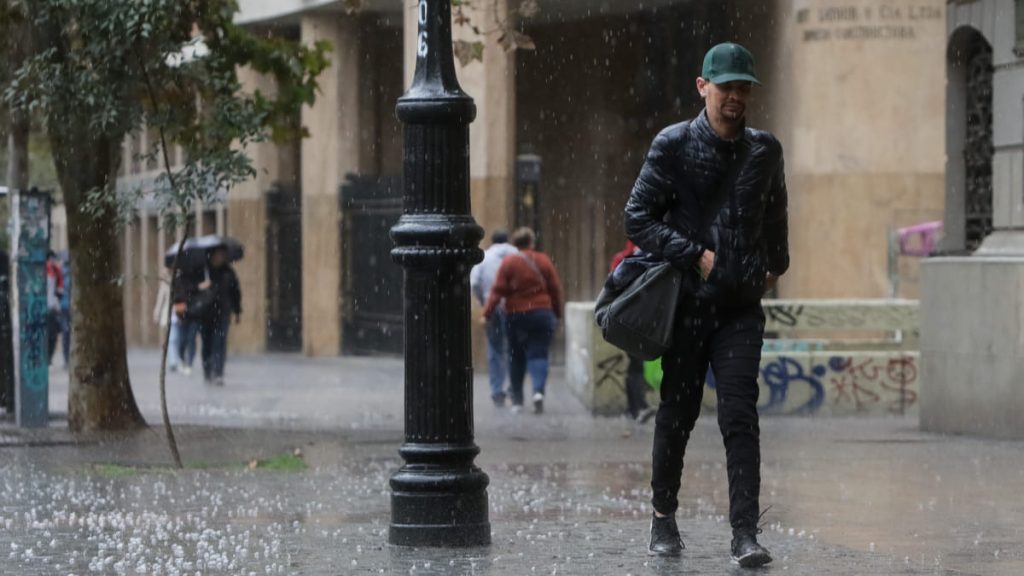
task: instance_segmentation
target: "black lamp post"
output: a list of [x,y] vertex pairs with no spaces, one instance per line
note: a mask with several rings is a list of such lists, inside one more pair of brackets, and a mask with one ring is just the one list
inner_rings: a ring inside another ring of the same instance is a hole
[[399,451],[406,464],[392,477],[392,516],[389,543],[404,546],[473,546],[490,544],[486,474],[473,464],[479,449],[474,442],[470,323],[471,307],[467,276],[471,266],[483,259],[479,244],[484,232],[471,217],[469,187],[469,125],[476,113],[474,101],[461,90],[456,79],[452,49],[450,0],[418,0],[419,25],[416,69],[412,87],[397,103],[397,116],[404,125],[404,182],[403,215],[392,231],[394,260],[405,268],[405,441]]

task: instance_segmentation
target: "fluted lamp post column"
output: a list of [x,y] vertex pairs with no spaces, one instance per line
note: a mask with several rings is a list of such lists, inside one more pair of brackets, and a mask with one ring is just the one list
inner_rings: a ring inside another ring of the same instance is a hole
[[473,464],[479,450],[474,441],[470,324],[471,307],[467,276],[472,265],[483,259],[479,244],[484,232],[471,217],[469,187],[469,125],[477,113],[472,99],[462,91],[456,78],[452,48],[450,0],[419,0],[416,72],[410,90],[398,101],[397,115],[404,126],[404,182],[403,215],[391,232],[395,246],[391,257],[405,268],[405,441],[399,451],[406,464],[391,478],[392,508],[389,543],[402,546],[477,546],[490,544],[487,494],[488,476]]

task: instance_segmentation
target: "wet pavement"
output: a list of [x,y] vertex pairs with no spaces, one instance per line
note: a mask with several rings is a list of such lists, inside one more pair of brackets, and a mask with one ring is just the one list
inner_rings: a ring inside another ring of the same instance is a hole
[[[155,428],[127,436],[70,435],[58,420],[50,430],[28,433],[0,423],[0,557],[3,574],[473,574],[518,575],[534,574],[633,575],[750,573],[728,563],[727,492],[722,444],[713,418],[700,420],[688,453],[679,516],[687,551],[679,560],[653,559],[644,553],[649,519],[650,429],[618,419],[592,419],[554,380],[543,417],[494,410],[485,396],[486,382],[477,380],[478,463],[490,476],[491,548],[453,551],[397,549],[386,545],[389,510],[388,477],[401,465],[395,450],[401,441],[401,365],[399,361],[359,359],[307,361],[291,357],[236,359],[224,389],[206,389],[199,380],[172,377],[172,412],[180,422],[179,442],[189,470],[173,472],[161,432]],[[763,507],[769,507],[762,541],[777,558],[763,573],[820,575],[841,574],[1024,574],[1024,499],[1024,444],[922,434],[911,419],[826,420],[777,418],[763,420]],[[156,424],[144,369],[153,355],[132,353],[133,376],[144,414]],[[307,469],[291,471],[251,468],[246,463],[294,453],[298,448]]]

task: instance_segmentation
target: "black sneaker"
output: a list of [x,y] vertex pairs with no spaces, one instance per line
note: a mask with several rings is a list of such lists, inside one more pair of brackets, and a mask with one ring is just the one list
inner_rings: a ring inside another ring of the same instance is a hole
[[685,547],[681,539],[677,524],[674,516],[659,517],[655,514],[652,514],[650,543],[649,546],[649,554],[659,556],[679,556]]
[[765,565],[772,561],[770,554],[765,548],[758,544],[755,533],[751,532],[743,532],[734,535],[731,545],[731,560],[742,567],[749,568],[757,567]]

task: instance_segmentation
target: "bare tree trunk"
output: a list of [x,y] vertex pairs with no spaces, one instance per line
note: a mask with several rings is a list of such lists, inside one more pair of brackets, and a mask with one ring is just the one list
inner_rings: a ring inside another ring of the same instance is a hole
[[70,428],[74,431],[99,430],[125,430],[143,427],[145,423],[132,393],[127,365],[123,297],[119,223],[113,200],[101,212],[85,210],[90,190],[112,187],[116,174],[119,143],[90,134],[84,126],[70,126],[66,122],[50,127],[50,140],[67,210],[69,247],[73,285],[71,311],[72,332],[76,335],[72,342],[68,415]]

